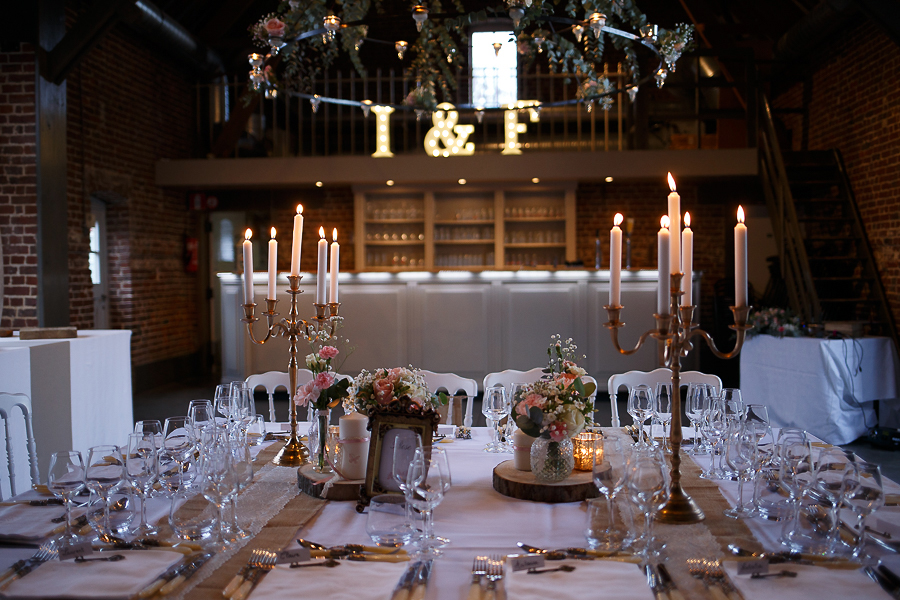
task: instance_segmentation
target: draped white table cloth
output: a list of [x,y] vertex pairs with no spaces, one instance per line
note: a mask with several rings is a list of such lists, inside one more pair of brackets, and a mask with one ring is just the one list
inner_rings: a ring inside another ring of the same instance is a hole
[[843,444],[852,442],[877,424],[873,402],[877,400],[893,400],[897,398],[899,364],[896,350],[889,337],[872,337],[850,339],[778,338],[766,335],[757,335],[746,341],[740,354],[741,390],[745,403],[767,405],[771,424],[778,427],[800,427],[831,444]]

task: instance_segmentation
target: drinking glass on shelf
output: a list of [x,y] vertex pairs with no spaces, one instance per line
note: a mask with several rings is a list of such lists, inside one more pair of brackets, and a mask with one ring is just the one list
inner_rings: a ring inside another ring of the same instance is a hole
[[223,514],[225,505],[236,492],[238,487],[237,476],[233,468],[231,451],[226,443],[217,443],[208,445],[201,456],[198,472],[200,491],[205,498],[216,505],[217,513],[217,522],[212,535],[205,546],[207,550],[220,551],[228,548],[228,542],[225,537],[223,528],[224,524]]
[[653,416],[661,425],[663,430],[663,450],[666,454],[671,452],[668,446],[668,430],[672,417],[672,383],[656,383],[656,389]]
[[700,424],[710,404],[710,389],[708,384],[698,383],[690,383],[688,389],[686,407],[686,413],[693,429],[693,443],[686,453],[692,455],[696,455],[705,453],[705,449],[704,440],[700,432]]
[[853,469],[845,473],[843,504],[850,507],[856,517],[857,538],[852,553],[853,557],[868,562],[871,558],[865,552],[865,547],[868,535],[866,527],[866,519],[875,511],[884,506],[885,501],[884,492],[880,467],[876,464],[861,462],[852,463]]
[[661,451],[657,448],[650,446],[636,446],[629,458],[626,470],[625,485],[629,498],[637,510],[644,518],[644,530],[640,538],[634,542],[638,554],[646,561],[655,550],[652,529],[653,516],[665,505],[669,497],[668,465]]
[[639,427],[640,434],[638,444],[646,446],[651,444],[650,440],[644,441],[644,422],[652,416],[654,408],[654,400],[653,393],[647,385],[635,385],[630,389],[627,406],[627,413],[633,417],[635,427]]
[[622,546],[624,539],[616,529],[615,498],[624,485],[626,473],[626,457],[620,440],[615,436],[608,434],[604,434],[593,441],[593,466],[592,470],[593,482],[606,500],[608,519],[608,525],[605,531],[593,530],[589,542],[592,549],[617,550]]
[[87,466],[85,472],[85,477],[87,488],[98,496],[103,504],[102,518],[99,522],[101,533],[111,533],[109,512],[110,506],[110,498],[114,491],[119,488],[125,476],[124,462],[119,447],[112,445],[98,445],[90,448]]
[[193,453],[195,441],[192,423],[189,417],[180,416],[167,418],[164,425],[164,437],[162,449],[165,454],[178,465],[178,484],[179,488],[184,486],[184,476],[185,466],[189,461]]
[[738,476],[738,496],[737,505],[724,511],[725,516],[736,519],[752,517],[756,514],[752,509],[745,506],[743,499],[743,487],[745,482],[750,480],[758,459],[758,448],[756,435],[752,427],[746,426],[739,426],[728,434],[725,439],[725,458],[728,465]]
[[439,547],[449,544],[451,540],[435,535],[433,529],[433,511],[440,503],[452,484],[449,465],[446,452],[443,448],[431,446],[423,446],[416,449],[414,457],[409,467],[406,484],[406,501],[422,513],[424,518],[424,531],[419,543],[419,552],[424,555],[437,556],[442,554]]
[[496,386],[487,389],[484,394],[482,411],[487,420],[491,438],[491,441],[485,446],[484,451],[491,453],[499,453],[505,451],[498,439],[497,423],[504,417],[510,414],[510,407],[504,386]]
[[158,474],[158,462],[157,437],[151,434],[133,433],[129,435],[127,454],[125,458],[126,475],[140,498],[141,502],[140,523],[135,533],[139,537],[157,534],[157,528],[147,523],[146,503]]
[[54,453],[51,458],[48,475],[48,487],[55,495],[63,500],[66,511],[66,530],[59,540],[67,544],[78,537],[72,532],[71,509],[74,497],[85,487],[85,470],[82,455],[77,451],[64,451]]

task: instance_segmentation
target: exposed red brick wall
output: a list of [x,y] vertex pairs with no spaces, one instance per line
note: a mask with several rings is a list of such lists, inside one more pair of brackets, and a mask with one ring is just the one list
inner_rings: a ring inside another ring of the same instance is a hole
[[[663,182],[646,182],[625,181],[609,183],[580,183],[576,191],[577,210],[577,255],[589,268],[594,266],[596,232],[599,228],[603,258],[602,268],[608,268],[609,254],[609,233],[616,211],[635,220],[632,242],[632,267],[636,269],[655,269],[657,265],[657,233],[660,227],[660,219],[667,211],[668,186]],[[692,216],[692,228],[695,233],[694,270],[703,272],[700,303],[704,322],[712,317],[713,285],[725,275],[726,240],[723,217],[725,208],[718,202],[700,203],[698,186],[689,184],[679,184],[682,212],[690,212]],[[623,248],[623,266],[625,261]]]
[[[810,77],[809,104],[809,150],[839,148],[843,155],[851,182],[895,319],[900,321],[900,146],[896,143],[900,129],[900,49],[881,29],[868,22],[833,36],[818,56]],[[803,106],[804,83],[793,86],[773,101],[775,107],[796,108]],[[792,134],[793,149],[799,150],[802,137],[802,121],[800,115],[786,115],[781,118]]]
[[35,56],[34,47],[22,43],[16,51],[0,52],[0,241],[3,257],[0,272],[4,285],[4,305],[0,307],[0,327],[37,326],[37,246],[36,173]]

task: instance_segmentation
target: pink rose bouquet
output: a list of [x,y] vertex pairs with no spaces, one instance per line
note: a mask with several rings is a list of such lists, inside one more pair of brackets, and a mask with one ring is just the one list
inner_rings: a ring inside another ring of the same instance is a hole
[[284,36],[286,24],[277,18],[271,18],[264,22],[265,31],[269,37],[276,37],[281,38]]
[[346,408],[354,409],[363,414],[368,414],[372,408],[393,408],[412,413],[423,413],[433,411],[440,405],[446,403],[446,395],[433,395],[429,390],[423,376],[418,370],[411,368],[398,368],[386,369],[382,368],[371,372],[364,370],[355,379],[350,389],[351,406]]
[[294,396],[294,401],[297,405],[304,406],[310,405],[318,410],[333,408],[349,395],[350,379],[346,378],[340,379],[336,378],[332,368],[332,361],[339,353],[336,347],[330,346],[324,346],[319,350],[308,355],[305,362],[308,369],[313,372],[314,376],[313,380],[298,387]]

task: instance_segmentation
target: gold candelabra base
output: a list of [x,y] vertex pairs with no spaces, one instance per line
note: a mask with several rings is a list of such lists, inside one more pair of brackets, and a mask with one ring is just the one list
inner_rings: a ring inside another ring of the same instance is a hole
[[626,324],[619,319],[623,306],[606,306],[609,321],[604,324],[610,331],[612,340],[618,352],[624,355],[632,355],[641,348],[648,337],[652,337],[664,345],[663,362],[672,371],[672,418],[670,426],[670,442],[672,447],[670,497],[656,517],[659,522],[670,524],[688,524],[702,521],[705,516],[701,508],[684,490],[681,483],[682,410],[680,388],[681,358],[686,356],[693,348],[692,337],[698,336],[705,341],[714,355],[722,359],[730,359],[738,356],[744,341],[746,331],[751,328],[747,324],[750,306],[731,307],[734,317],[734,325],[729,327],[736,332],[735,347],[729,352],[720,352],[710,335],[692,321],[696,306],[680,306],[682,273],[671,273],[671,292],[670,315],[654,314],[658,327],[644,332],[633,349],[621,349],[618,338],[618,330]]
[[290,358],[288,366],[289,386],[290,435],[285,444],[271,462],[278,466],[299,467],[310,462],[309,451],[301,442],[297,433],[297,419],[296,406],[292,399],[297,390],[298,359],[298,343],[301,338],[310,341],[331,339],[335,334],[340,303],[334,302],[323,304],[313,303],[317,313],[309,322],[299,318],[298,297],[303,292],[299,288],[302,276],[288,276],[290,286],[287,292],[291,297],[291,304],[289,316],[278,321],[276,309],[278,300],[266,299],[267,309],[265,313],[268,327],[265,338],[259,340],[254,336],[253,323],[259,320],[255,315],[256,303],[248,303],[243,305],[245,317],[241,320],[247,324],[248,333],[252,342],[261,345],[280,335],[288,337],[290,342]]

